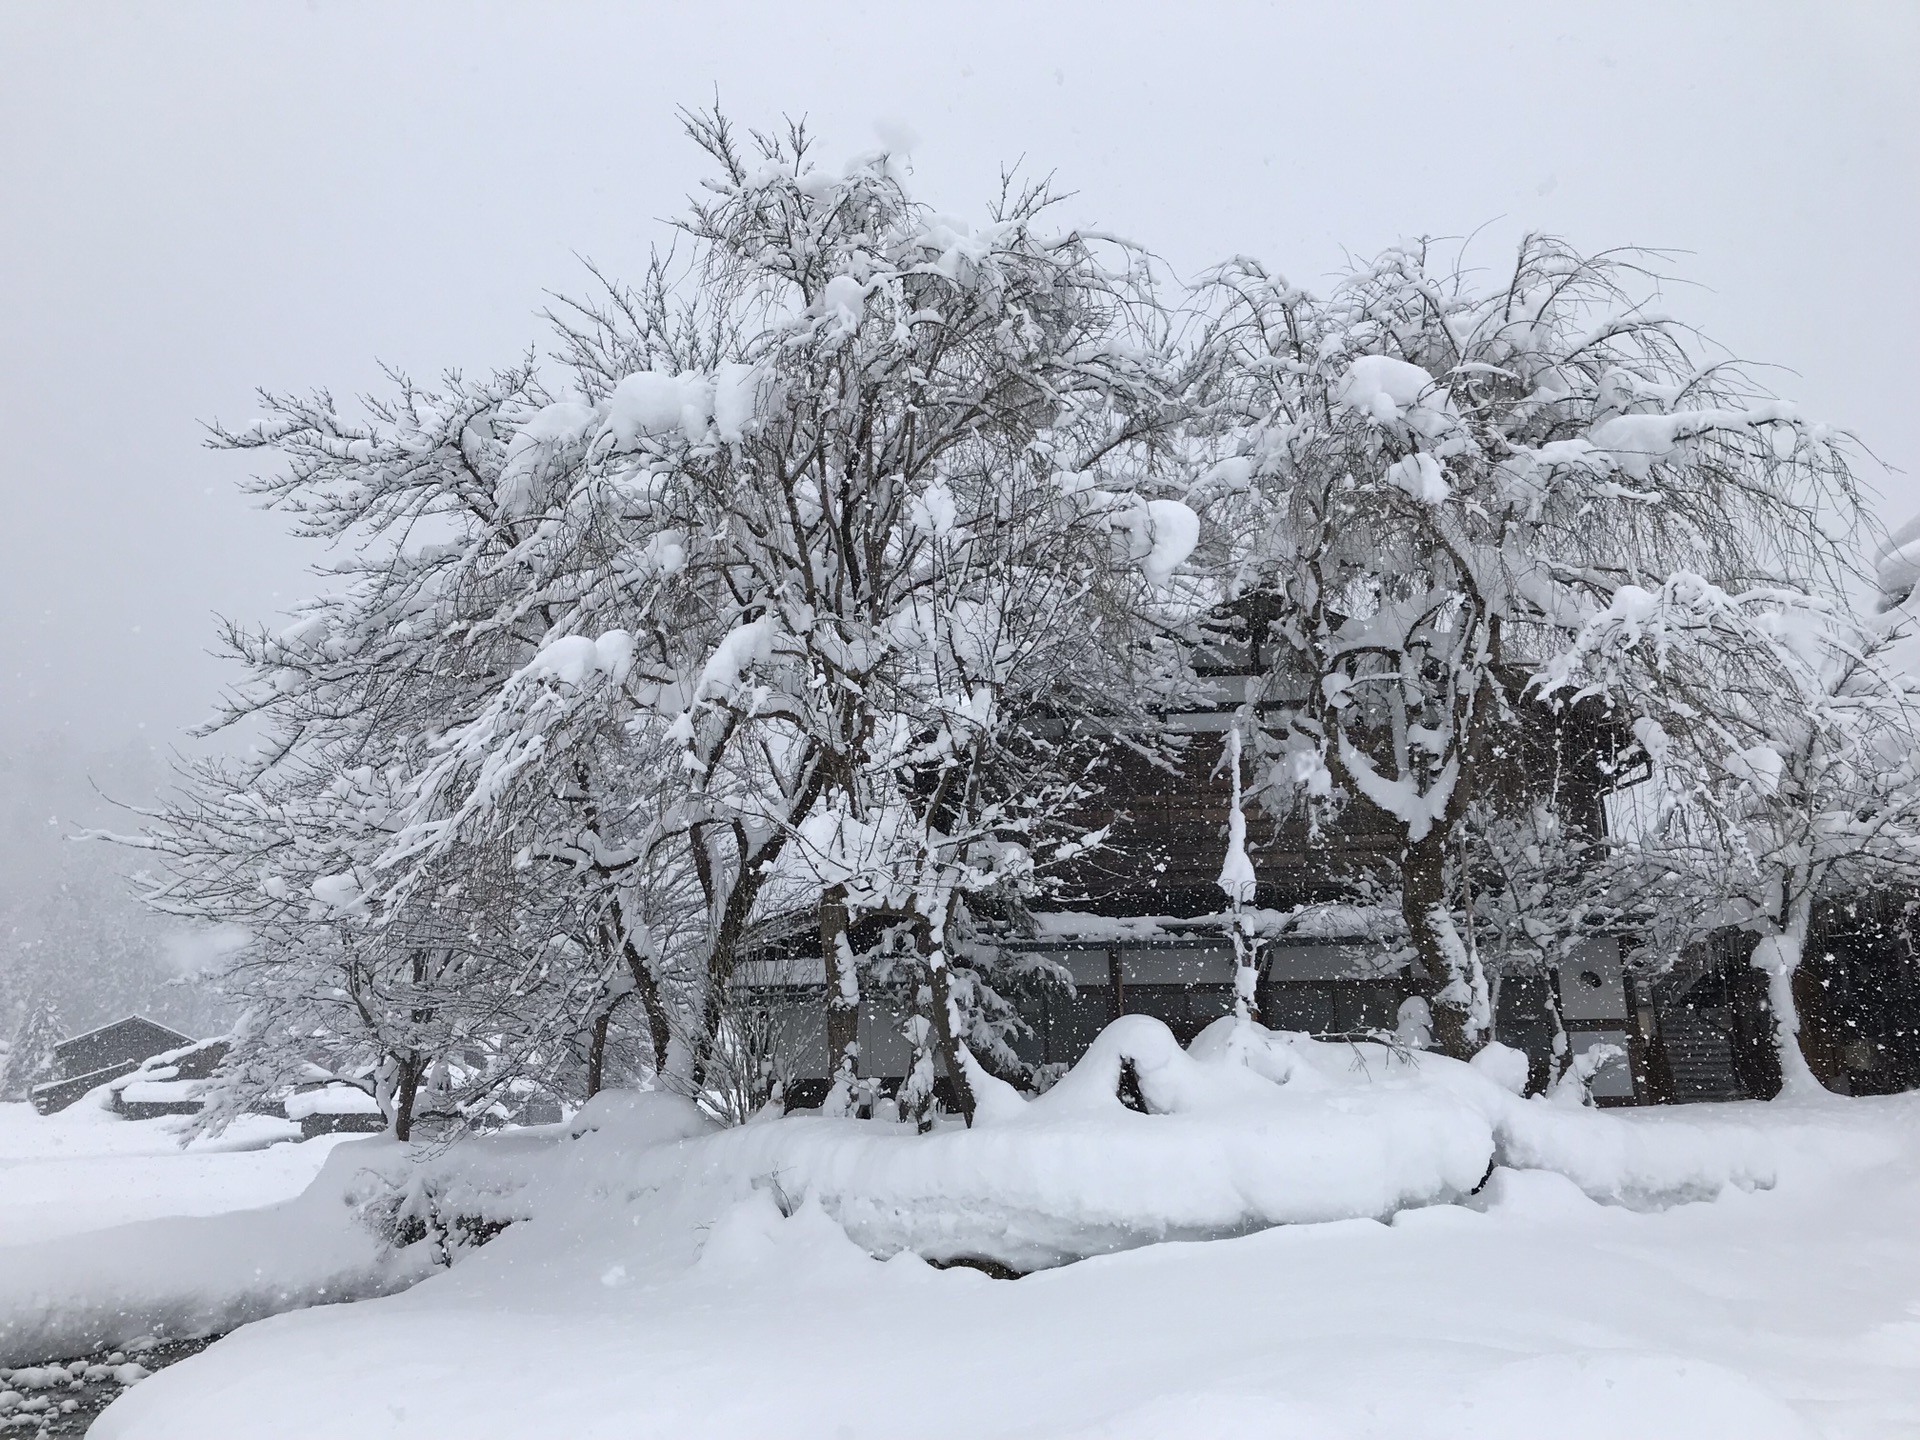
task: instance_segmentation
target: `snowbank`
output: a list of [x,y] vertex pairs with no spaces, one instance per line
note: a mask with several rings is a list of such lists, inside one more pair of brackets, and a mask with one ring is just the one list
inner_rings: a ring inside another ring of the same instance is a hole
[[398,1290],[492,1242],[485,1254],[565,1268],[611,1237],[646,1236],[647,1254],[620,1262],[657,1279],[684,1272],[738,1207],[814,1213],[857,1255],[988,1261],[1022,1273],[1168,1240],[1216,1239],[1305,1222],[1377,1219],[1469,1198],[1499,1165],[1555,1172],[1591,1200],[1649,1207],[1774,1183],[1774,1161],[1759,1132],[1742,1125],[1645,1126],[1601,1112],[1520,1099],[1503,1086],[1498,1066],[1477,1067],[1380,1043],[1324,1043],[1223,1018],[1183,1050],[1160,1021],[1133,1015],[1114,1022],[1054,1088],[1032,1101],[977,1072],[978,1123],[921,1136],[900,1123],[796,1115],[718,1131],[685,1101],[662,1094],[603,1094],[570,1123],[472,1138],[438,1149],[373,1140],[339,1146],[306,1194],[278,1207],[209,1219],[157,1221],[0,1255],[0,1363],[78,1355],[152,1332],[175,1338],[218,1332],[277,1311]]
[[[982,1259],[1026,1271],[1167,1239],[1212,1238],[1287,1223],[1382,1215],[1467,1194],[1488,1171],[1494,1143],[1484,1118],[1420,1082],[1418,1069],[1380,1047],[1321,1046],[1297,1037],[1275,1037],[1260,1058],[1286,1085],[1256,1071],[1238,1053],[1190,1057],[1158,1020],[1134,1015],[1110,1025],[1079,1064],[1049,1092],[1031,1103],[989,1087],[977,1126],[918,1137],[905,1127],[812,1119],[738,1129],[705,1140],[707,1173],[773,1177],[792,1202],[815,1198],[858,1245],[881,1257],[909,1250],[931,1260]],[[1121,1101],[1123,1069],[1152,1113],[1141,1113]]]
[[[219,1333],[281,1310],[384,1293],[407,1286],[432,1270],[428,1247],[394,1247],[363,1222],[358,1211],[374,1189],[368,1159],[401,1159],[368,1155],[384,1141],[330,1146],[320,1172],[300,1195],[278,1204],[221,1214],[169,1216],[23,1245],[0,1246],[0,1365],[21,1365],[92,1354],[148,1336],[176,1339]],[[185,1164],[192,1156],[152,1157],[152,1166]]]
[[[909,1252],[876,1262],[813,1197],[799,1201],[772,1177],[701,1217],[736,1180],[719,1161],[747,1130],[717,1136],[665,1097],[609,1097],[522,1166],[529,1186],[513,1203],[538,1215],[404,1296],[281,1316],[247,1328],[128,1391],[95,1426],[97,1440],[319,1440],[453,1434],[468,1440],[515,1440],[524,1435],[889,1436],[908,1429],[927,1440],[1147,1440],[1271,1434],[1362,1440],[1517,1440],[1531,1436],[1871,1440],[1913,1432],[1920,1242],[1904,1219],[1920,1201],[1920,1097],[1840,1102],[1823,1108],[1752,1104],[1613,1116],[1567,1111],[1568,1129],[1759,1133],[1786,1167],[1777,1188],[1651,1211],[1598,1203],[1553,1171],[1499,1168],[1467,1205],[1403,1209],[1388,1226],[1364,1220],[1273,1228],[1229,1240],[1144,1247],[1002,1283],[965,1268],[935,1271]],[[855,1134],[860,1123],[800,1120],[746,1127],[800,1135]],[[1149,1087],[1165,1101],[1195,1078],[1173,1061]],[[428,1166],[473,1169],[454,1149]],[[1133,1124],[1180,1123],[1180,1116],[1133,1115]]]
[[246,1114],[218,1138],[202,1137],[181,1148],[181,1118],[127,1119],[103,1107],[111,1094],[103,1088],[63,1111],[43,1118],[27,1104],[0,1104],[0,1250],[161,1216],[218,1213],[269,1204],[298,1195],[317,1174],[333,1141],[297,1146],[298,1128],[281,1119]]
[[688,1103],[671,1096],[608,1094],[586,1108],[571,1126],[534,1127],[466,1140],[451,1146],[402,1145],[383,1136],[278,1147],[327,1157],[309,1186],[293,1199],[256,1209],[216,1215],[166,1217],[0,1250],[0,1366],[84,1356],[150,1336],[170,1341],[212,1335],[285,1311],[382,1295],[406,1288],[447,1265],[505,1226],[540,1214],[562,1219],[621,1185],[624,1156],[713,1128]]
[[1221,1019],[1184,1051],[1159,1020],[1131,1015],[1112,1024],[1054,1089],[1029,1102],[985,1076],[982,1110],[975,1127],[921,1136],[885,1123],[801,1118],[740,1128],[701,1139],[697,1151],[659,1150],[635,1161],[634,1179],[648,1190],[710,1186],[714,1211],[758,1185],[775,1185],[790,1206],[816,1200],[858,1246],[881,1258],[908,1250],[930,1260],[981,1259],[1025,1271],[1165,1240],[1220,1238],[1280,1225],[1354,1218],[1384,1219],[1408,1208],[1463,1200],[1499,1165],[1556,1170],[1594,1200],[1652,1207],[1774,1182],[1775,1168],[1758,1134],[1743,1127],[1639,1127],[1603,1112],[1519,1099],[1482,1070],[1440,1057],[1371,1043],[1330,1044]]
[[1648,1208],[1712,1199],[1729,1185],[1748,1190],[1773,1186],[1778,1174],[1777,1149],[1760,1128],[1738,1123],[1638,1124],[1604,1111],[1567,1110],[1547,1103],[1524,1102],[1509,1107],[1500,1125],[1500,1161],[1507,1167],[1551,1172],[1567,1178],[1592,1200]]

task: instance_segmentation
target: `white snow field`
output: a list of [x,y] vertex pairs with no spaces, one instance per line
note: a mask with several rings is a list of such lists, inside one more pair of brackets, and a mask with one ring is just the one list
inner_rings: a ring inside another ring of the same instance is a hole
[[299,1194],[316,1175],[337,1137],[298,1145],[299,1126],[269,1117],[247,1116],[217,1139],[200,1139],[180,1149],[177,1116],[130,1122],[103,1110],[104,1087],[53,1116],[41,1117],[26,1102],[0,1102],[0,1251],[135,1221],[178,1215],[206,1215],[261,1206]]
[[[131,1325],[169,1336],[216,1332],[278,1307],[314,1306],[251,1323],[117,1399],[91,1432],[105,1440],[416,1436],[1134,1437],[1561,1437],[1920,1437],[1920,1097],[1604,1112],[1519,1099],[1501,1087],[1499,1055],[1479,1066],[1218,1025],[1186,1052],[1144,1017],[1114,1025],[1072,1074],[1038,1101],[995,1091],[976,1128],[920,1136],[888,1122],[790,1117],[719,1131],[665,1095],[604,1095],[570,1123],[409,1153],[380,1138],[342,1144],[301,1200],[248,1214],[162,1221],[15,1250],[33,1274],[0,1272],[0,1356],[85,1333],[105,1345]],[[373,1220],[400,1212],[427,1219],[427,1237],[398,1249],[376,1243]],[[964,1256],[1033,1271],[1014,1281],[927,1262]],[[218,1256],[242,1248],[263,1277],[249,1289]],[[1114,1098],[1124,1066],[1151,1114]],[[473,1226],[511,1222],[490,1244],[469,1246]]]

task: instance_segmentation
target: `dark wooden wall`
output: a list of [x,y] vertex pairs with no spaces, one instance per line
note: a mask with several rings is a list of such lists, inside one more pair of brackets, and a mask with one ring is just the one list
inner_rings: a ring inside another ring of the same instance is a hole
[[[1223,733],[1186,734],[1183,752],[1174,768],[1161,767],[1115,741],[1099,772],[1104,791],[1078,818],[1084,823],[1113,825],[1109,845],[1063,872],[1060,903],[1105,914],[1204,915],[1224,908],[1217,880],[1225,849],[1232,780],[1222,767]],[[1548,798],[1567,823],[1603,834],[1605,793],[1615,785],[1614,756],[1624,748],[1619,728],[1594,706],[1559,712],[1536,702],[1520,702],[1479,769],[1481,795],[1499,806],[1518,807]],[[1393,858],[1398,841],[1397,823],[1357,799],[1335,821],[1311,831],[1303,813],[1277,814],[1252,798],[1247,804],[1249,852],[1258,878],[1257,905],[1281,909],[1351,894],[1356,876]]]

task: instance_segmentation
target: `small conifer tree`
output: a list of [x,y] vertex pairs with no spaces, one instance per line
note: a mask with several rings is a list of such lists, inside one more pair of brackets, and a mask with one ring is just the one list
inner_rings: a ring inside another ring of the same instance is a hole
[[54,1048],[62,1039],[64,1027],[56,1004],[50,996],[40,995],[28,1006],[0,1068],[0,1102],[25,1100],[33,1086],[54,1077]]

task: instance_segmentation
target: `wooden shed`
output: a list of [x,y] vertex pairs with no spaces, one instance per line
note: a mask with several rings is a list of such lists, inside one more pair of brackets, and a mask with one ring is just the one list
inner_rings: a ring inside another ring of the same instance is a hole
[[193,1038],[143,1016],[128,1016],[65,1040],[53,1049],[58,1078],[35,1086],[30,1095],[36,1110],[45,1116],[63,1110],[91,1090],[127,1074],[155,1055],[194,1044]]

